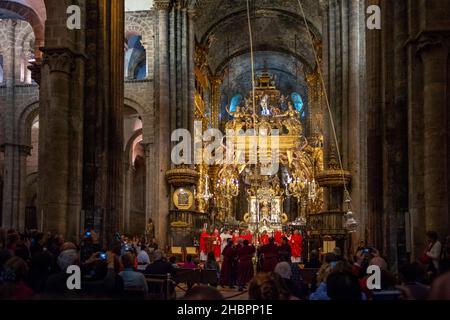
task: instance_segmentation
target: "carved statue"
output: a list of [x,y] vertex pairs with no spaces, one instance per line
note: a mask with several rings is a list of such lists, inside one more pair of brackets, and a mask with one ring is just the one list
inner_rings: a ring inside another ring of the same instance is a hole
[[244,126],[245,120],[248,116],[242,111],[240,106],[237,106],[235,111],[231,112],[228,107],[227,105],[225,108],[228,114],[232,116],[233,120],[227,123],[226,128],[229,129],[239,130]]
[[271,114],[270,108],[269,105],[269,97],[268,95],[264,95],[261,100],[260,103],[261,111],[261,115],[266,116],[270,116]]
[[146,226],[146,232],[147,240],[153,239],[154,237],[154,224],[151,218],[150,217]]
[[288,109],[282,114],[276,117],[278,117],[283,118],[282,123],[286,128],[291,135],[301,135],[303,132],[303,126],[300,120],[300,116],[299,112],[295,109],[290,101],[288,103]]

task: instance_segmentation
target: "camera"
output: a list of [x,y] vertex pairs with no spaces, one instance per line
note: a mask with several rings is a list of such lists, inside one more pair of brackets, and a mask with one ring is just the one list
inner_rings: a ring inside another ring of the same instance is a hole
[[371,254],[372,252],[372,248],[363,248],[363,253],[366,254]]
[[100,251],[99,256],[100,259],[105,261],[107,258],[107,256],[105,252],[101,252]]

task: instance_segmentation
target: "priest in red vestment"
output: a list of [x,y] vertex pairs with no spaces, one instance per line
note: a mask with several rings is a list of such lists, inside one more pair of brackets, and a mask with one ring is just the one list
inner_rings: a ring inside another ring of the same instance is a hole
[[207,261],[208,247],[206,240],[204,239],[210,236],[207,232],[207,228],[203,228],[200,237],[199,241],[200,259],[202,261]]
[[223,261],[222,263],[219,283],[223,287],[226,285],[232,288],[234,287],[233,270],[235,267],[235,261],[237,257],[237,250],[234,245],[231,239],[227,239],[227,244],[222,252],[223,257]]
[[254,270],[252,261],[255,251],[255,247],[252,245],[250,245],[248,240],[244,240],[243,246],[238,249],[238,257],[239,261],[238,270],[238,281],[239,291],[243,291],[244,288],[248,282],[252,279],[254,274]]
[[213,250],[216,260],[220,260],[221,250],[221,239],[220,234],[218,229],[216,229],[214,230],[213,239]]
[[269,243],[269,235],[268,235],[266,230],[265,229],[260,237],[259,241],[260,245],[265,245]]
[[295,230],[293,235],[292,235],[289,243],[290,243],[292,254],[292,258],[291,258],[293,263],[299,263],[301,262],[302,250],[302,236],[299,232],[298,230]]
[[278,231],[275,231],[274,236],[274,240],[276,245],[279,246],[281,245],[281,243],[283,235],[281,231],[280,230],[276,230]]
[[250,243],[248,244],[252,244],[253,240],[253,236],[249,230],[247,229],[246,229],[241,236],[241,238],[244,240],[246,240]]
[[273,272],[278,262],[278,246],[276,245],[273,237],[271,237],[268,244],[261,247],[260,252],[263,256],[263,264],[262,271],[265,272]]

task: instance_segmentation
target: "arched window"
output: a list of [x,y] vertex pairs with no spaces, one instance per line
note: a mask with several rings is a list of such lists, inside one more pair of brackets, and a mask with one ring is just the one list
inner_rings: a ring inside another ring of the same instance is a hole
[[3,57],[4,56],[0,55],[0,84],[4,83],[3,82]]
[[295,92],[291,94],[291,98],[294,106],[296,109],[300,114],[302,119],[304,119],[306,116],[305,108],[304,107],[304,103],[302,98],[300,94],[296,92]]
[[237,94],[233,96],[230,102],[229,112],[235,112],[237,106],[240,106],[242,99],[242,95],[238,94]]
[[132,35],[128,37],[127,46],[127,50],[125,54],[125,77],[132,80],[141,80],[146,79],[148,75],[147,70],[146,51],[142,43],[142,36],[138,35]]

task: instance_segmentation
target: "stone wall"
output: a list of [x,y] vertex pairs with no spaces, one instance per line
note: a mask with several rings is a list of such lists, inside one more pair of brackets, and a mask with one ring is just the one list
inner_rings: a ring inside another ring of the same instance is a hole
[[3,80],[0,84],[0,144],[3,154],[1,166],[5,168],[1,173],[2,187],[2,224],[18,228],[24,228],[25,189],[19,187],[26,183],[27,176],[26,161],[32,147],[31,142],[31,122],[36,112],[39,99],[39,88],[31,79],[31,73],[27,68],[28,60],[33,57],[34,47],[34,33],[30,24],[26,21],[5,19],[0,21],[0,54],[3,59]]
[[[31,203],[36,203],[33,199],[37,187],[38,147],[39,127],[38,123],[32,130],[32,124],[39,112],[39,87],[31,78],[31,72],[27,69],[28,61],[32,57],[34,42],[34,34],[32,26],[27,21],[17,20],[0,20],[0,54],[3,60],[3,76],[0,85],[0,145],[3,151],[0,158],[0,171],[1,200],[1,212],[10,212],[1,215],[2,225],[21,229],[25,227],[24,214],[25,207]],[[153,85],[154,71],[154,11],[127,12],[125,20],[125,32],[131,32],[141,35],[147,54],[148,77],[144,80],[138,81],[127,81],[125,85],[125,105],[134,109],[142,120],[144,143],[149,143],[153,141],[154,95]],[[47,43],[60,45],[62,35],[52,31],[59,28],[57,22],[53,28],[50,20],[47,27],[47,32],[51,35]],[[81,48],[80,44],[73,43],[72,49]],[[14,168],[10,170],[3,170],[3,168]],[[143,224],[146,217],[141,217]]]

